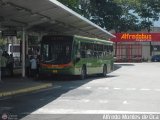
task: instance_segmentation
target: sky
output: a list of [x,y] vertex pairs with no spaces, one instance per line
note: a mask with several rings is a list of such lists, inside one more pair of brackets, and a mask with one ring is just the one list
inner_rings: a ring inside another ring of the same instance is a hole
[[154,27],[160,27],[160,20],[159,20],[155,22],[154,23]]

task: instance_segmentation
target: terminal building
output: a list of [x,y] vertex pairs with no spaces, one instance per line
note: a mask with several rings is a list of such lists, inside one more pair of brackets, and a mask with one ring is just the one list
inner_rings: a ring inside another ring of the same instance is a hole
[[152,32],[148,33],[147,32],[123,33],[117,33],[115,34],[116,38],[114,38],[111,40],[115,42],[115,53],[116,61],[119,62],[137,62],[150,61],[152,56],[160,54],[160,28],[152,28]]

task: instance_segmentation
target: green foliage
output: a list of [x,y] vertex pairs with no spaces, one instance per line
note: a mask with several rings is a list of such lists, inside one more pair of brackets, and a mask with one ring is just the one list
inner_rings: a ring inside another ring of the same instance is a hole
[[3,46],[5,44],[4,40],[0,38],[0,46]]
[[138,31],[142,29],[147,28],[148,32],[150,31],[150,27],[153,26],[153,21],[155,21],[159,20],[160,8],[160,0],[58,0],[75,11],[94,22],[95,23],[105,29],[110,30],[114,29],[116,33],[117,32],[136,31]]
[[79,0],[57,0],[60,2],[70,8],[76,11],[77,11],[78,7]]
[[139,17],[140,17],[142,21],[141,22],[141,27],[143,28],[147,28],[148,32],[150,32],[150,28],[153,24],[154,21],[158,21],[159,20],[160,8],[160,0],[139,0],[139,5],[135,7],[135,13],[137,13]]
[[[92,16],[97,16],[102,20],[101,24],[98,24],[102,27],[107,28],[105,29],[110,30],[114,29],[116,33],[117,32],[125,32],[129,30],[133,31],[138,30],[139,30],[138,18],[133,14],[132,14],[129,12],[131,9],[133,5],[131,5],[129,6],[130,1],[127,2],[127,0],[105,0],[101,1],[97,0],[92,0],[91,3],[92,8],[93,6],[92,12],[95,14]],[[97,19],[98,22],[101,20]]]

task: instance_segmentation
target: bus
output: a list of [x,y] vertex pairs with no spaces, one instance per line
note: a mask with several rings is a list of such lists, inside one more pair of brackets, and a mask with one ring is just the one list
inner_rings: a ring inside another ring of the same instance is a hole
[[13,44],[8,44],[7,48],[7,52],[9,55],[13,53],[13,57],[17,57],[20,58],[20,44],[15,44],[11,45]]
[[20,44],[12,44],[10,43],[6,45],[6,50],[9,55],[12,54],[14,59],[14,68],[20,67],[21,66],[20,57]]
[[41,58],[39,70],[39,75],[48,74],[72,75],[80,76],[81,79],[85,79],[87,75],[96,74],[100,74],[106,77],[106,74],[112,71],[113,69],[113,65],[114,61],[113,56],[113,42],[99,39],[95,38],[91,38],[80,36],[75,35],[71,36],[63,36],[57,35],[55,36],[49,35],[42,37],[41,46]]

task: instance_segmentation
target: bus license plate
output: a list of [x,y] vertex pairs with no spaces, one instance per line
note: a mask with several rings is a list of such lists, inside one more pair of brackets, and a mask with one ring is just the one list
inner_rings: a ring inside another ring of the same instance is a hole
[[56,70],[51,71],[54,73],[58,73],[58,71]]

